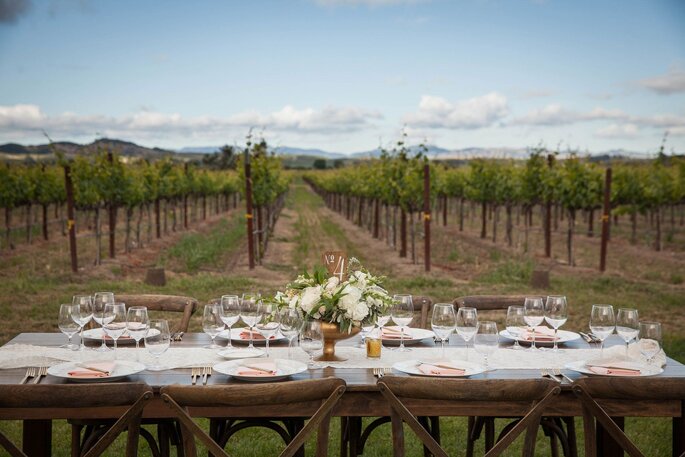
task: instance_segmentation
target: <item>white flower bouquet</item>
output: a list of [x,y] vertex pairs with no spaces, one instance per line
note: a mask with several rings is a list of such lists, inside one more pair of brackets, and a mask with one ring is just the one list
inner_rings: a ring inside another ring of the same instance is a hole
[[286,286],[285,292],[277,292],[272,301],[280,306],[298,310],[305,316],[338,325],[341,332],[350,332],[353,327],[359,327],[363,320],[374,321],[380,312],[389,308],[392,304],[392,299],[381,285],[382,277],[371,275],[368,270],[362,267],[357,259],[351,258],[348,275],[341,281],[338,276],[330,276],[324,268],[316,268],[310,275],[307,271]]

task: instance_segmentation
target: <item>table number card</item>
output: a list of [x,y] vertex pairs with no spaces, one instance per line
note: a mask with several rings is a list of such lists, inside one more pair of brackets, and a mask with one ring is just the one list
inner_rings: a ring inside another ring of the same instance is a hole
[[328,251],[323,253],[323,262],[327,269],[330,275],[337,276],[340,280],[342,282],[347,270],[348,264],[348,260],[345,251]]

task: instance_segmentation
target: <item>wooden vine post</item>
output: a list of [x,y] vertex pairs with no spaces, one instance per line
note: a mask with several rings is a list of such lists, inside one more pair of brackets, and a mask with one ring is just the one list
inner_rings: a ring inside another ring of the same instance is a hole
[[425,164],[423,172],[424,178],[424,197],[423,208],[424,230],[424,252],[425,270],[426,272],[430,271],[431,262],[430,255],[430,225],[431,219],[430,196],[430,169],[428,164]]
[[609,238],[611,203],[610,199],[611,195],[612,170],[610,167],[606,169],[605,175],[604,196],[602,219],[601,251],[600,254],[600,271],[604,272],[606,268],[606,263],[607,249]]
[[245,177],[246,189],[245,193],[246,207],[246,221],[247,229],[248,249],[249,269],[251,270],[255,268],[254,251],[253,226],[253,215],[252,192],[252,185],[250,161],[249,149],[249,144],[245,151]]
[[[545,257],[551,258],[551,231],[552,209],[552,204],[551,199],[547,196],[544,203],[545,207],[544,222],[544,230],[545,252]],[[550,153],[547,158],[548,166],[551,170],[554,164],[554,156]]]
[[[109,230],[109,258],[115,258],[116,253],[115,248],[116,224],[117,211],[117,207],[115,202],[112,199],[108,204]],[[107,161],[111,167],[113,163],[113,154],[109,151],[107,154]]]
[[71,261],[71,268],[74,273],[78,272],[76,237],[76,233],[74,209],[74,198],[73,183],[71,177],[71,170],[69,165],[64,165],[65,181],[65,185],[67,204],[67,224],[69,241],[69,245]]

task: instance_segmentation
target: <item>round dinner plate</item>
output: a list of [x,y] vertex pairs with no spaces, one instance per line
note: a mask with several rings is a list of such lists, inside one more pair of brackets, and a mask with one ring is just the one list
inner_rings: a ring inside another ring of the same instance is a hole
[[[284,379],[292,375],[307,371],[307,364],[298,361],[286,359],[269,359],[257,358],[255,359],[249,359],[235,360],[223,362],[214,365],[213,370],[219,373],[227,375],[239,380],[254,382],[270,382]],[[270,376],[252,376],[238,375],[237,373],[240,367],[249,364],[250,362],[259,363],[263,363],[267,360],[271,360],[276,364],[277,370],[276,375]]]
[[[558,338],[557,343],[561,344],[576,340],[580,338],[579,334],[574,332],[563,330],[558,330]],[[508,340],[515,341],[517,340],[520,344],[524,344],[528,345],[532,344],[532,341],[522,339],[515,335],[511,334],[508,330],[504,329],[499,332],[500,336]],[[552,341],[536,341],[536,346],[547,346],[551,347],[555,343]]]
[[252,358],[262,357],[265,353],[263,350],[255,348],[254,349],[244,348],[234,348],[226,348],[221,350],[217,352],[218,355],[226,359],[230,360]]
[[578,361],[572,362],[565,365],[565,368],[580,373],[588,375],[597,376],[626,377],[641,377],[658,375],[664,371],[661,367],[646,364],[639,362],[621,362],[626,364],[626,367],[641,370],[640,376],[603,375],[592,371],[587,367],[587,361],[585,360]]
[[[434,332],[430,330],[419,328],[409,328],[409,327],[405,329],[405,332],[410,334],[412,338],[404,338],[404,345],[411,345],[416,344],[420,342],[425,339],[434,338],[435,336]],[[382,341],[384,345],[391,346],[400,346],[400,338],[392,338],[382,337]]]
[[466,372],[462,375],[436,375],[426,374],[420,371],[418,367],[421,363],[426,362],[430,363],[430,361],[407,360],[405,361],[397,362],[392,367],[394,370],[411,375],[417,376],[445,378],[458,377],[467,377],[485,372],[485,368],[483,366],[476,363],[460,360],[448,360],[457,367],[463,368]]
[[[84,341],[97,342],[101,342],[104,332],[102,328],[98,328],[90,329],[88,330],[84,330],[83,335]],[[117,345],[134,345],[136,341],[132,338],[128,337],[126,331],[117,341]],[[149,329],[147,333],[151,336],[159,335],[160,331],[156,329]],[[105,339],[107,345],[108,344],[113,345],[113,340],[109,338]],[[144,338],[139,341],[143,342]]]
[[[250,330],[247,328],[232,328],[231,331],[231,342],[236,344],[240,344],[249,345],[249,339],[244,339],[240,338],[240,332]],[[288,341],[279,331],[275,336],[275,337],[269,340],[270,344],[278,342]],[[255,338],[253,341],[253,345],[264,346],[266,345],[266,339],[259,339]],[[228,339],[228,332],[229,331],[225,330],[217,335],[217,338]]]
[[113,372],[108,377],[96,377],[88,378],[80,377],[76,378],[68,375],[68,372],[82,367],[84,363],[78,362],[67,362],[52,366],[48,368],[47,373],[52,376],[66,379],[72,382],[89,383],[112,382],[138,373],[146,369],[144,364],[137,362],[122,360],[117,360]]

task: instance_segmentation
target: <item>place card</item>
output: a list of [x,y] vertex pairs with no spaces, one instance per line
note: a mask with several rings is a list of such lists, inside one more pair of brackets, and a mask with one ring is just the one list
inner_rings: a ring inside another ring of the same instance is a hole
[[346,253],[343,251],[327,251],[322,254],[323,262],[328,271],[331,276],[337,276],[341,282],[342,282],[347,270],[348,264],[348,259]]

